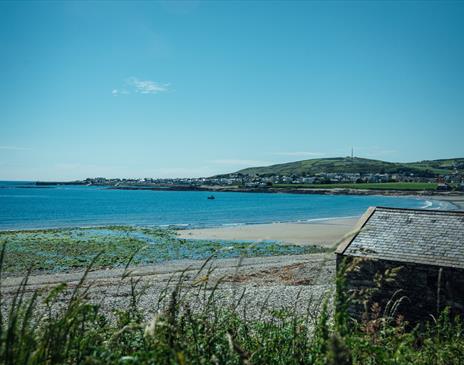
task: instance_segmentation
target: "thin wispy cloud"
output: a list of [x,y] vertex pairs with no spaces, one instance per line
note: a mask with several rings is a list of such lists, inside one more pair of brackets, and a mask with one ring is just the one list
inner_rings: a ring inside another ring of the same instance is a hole
[[31,149],[27,147],[13,146],[0,146],[0,150],[9,150],[16,151],[25,150],[29,150]]
[[215,160],[210,160],[209,162],[211,163],[223,165],[227,165],[246,166],[267,165],[271,164],[270,163],[266,161],[253,160],[235,159],[217,159]]
[[130,77],[125,80],[125,86],[121,88],[116,88],[111,91],[112,95],[115,96],[134,93],[145,94],[156,94],[168,91],[170,84],[168,83],[161,83],[150,80],[142,80],[136,77]]
[[275,152],[271,154],[273,155],[280,156],[299,157],[316,157],[325,156],[326,154],[327,153],[318,152],[298,151],[294,152]]
[[128,85],[134,87],[135,91],[136,92],[144,94],[154,94],[166,91],[168,90],[169,84],[163,84],[149,80],[141,80],[135,77],[131,77],[126,80],[126,81]]

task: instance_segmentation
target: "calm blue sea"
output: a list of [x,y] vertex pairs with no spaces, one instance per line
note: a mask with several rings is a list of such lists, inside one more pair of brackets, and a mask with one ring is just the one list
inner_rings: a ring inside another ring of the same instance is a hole
[[215,193],[216,200],[208,200],[209,192],[197,192],[114,190],[96,187],[78,186],[65,186],[37,188],[31,182],[0,182],[0,229],[42,228],[115,224],[147,225],[154,226],[176,225],[190,227],[207,227],[227,225],[295,221],[306,221],[325,218],[359,216],[370,206],[382,206],[442,209],[453,209],[448,203],[422,200],[413,198],[374,196],[338,196],[246,193]]

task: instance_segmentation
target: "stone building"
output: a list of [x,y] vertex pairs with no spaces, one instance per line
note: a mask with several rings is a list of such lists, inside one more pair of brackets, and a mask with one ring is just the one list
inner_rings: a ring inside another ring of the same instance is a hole
[[351,235],[341,242],[336,251],[338,269],[344,268],[345,284],[344,289],[354,299],[350,302],[349,311],[354,318],[360,319],[364,316],[373,316],[372,307],[376,308],[378,313],[396,316],[400,314],[413,323],[434,317],[446,307],[450,307],[452,314],[464,314],[464,211],[444,211],[413,209],[403,209],[379,207],[370,207],[359,221],[356,228]]

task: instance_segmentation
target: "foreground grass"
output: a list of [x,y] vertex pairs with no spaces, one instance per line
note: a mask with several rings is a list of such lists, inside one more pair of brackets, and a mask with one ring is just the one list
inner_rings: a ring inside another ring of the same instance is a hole
[[176,230],[127,226],[106,226],[108,227],[57,229],[21,231],[8,231],[0,232],[0,245],[7,242],[7,253],[4,264],[4,271],[11,273],[17,273],[24,272],[31,268],[36,272],[59,272],[80,269],[87,267],[91,260],[97,253],[102,252],[94,266],[96,268],[103,268],[123,266],[134,252],[138,252],[133,259],[133,264],[140,265],[152,264],[166,261],[184,259],[205,259],[213,255],[219,258],[231,258],[243,256],[255,257],[260,256],[285,255],[324,252],[328,250],[315,246],[282,245],[276,242],[245,242],[201,240],[188,240],[177,238]]
[[[68,289],[63,284],[45,293],[27,293],[27,277],[23,282],[13,300],[3,306],[5,316],[0,317],[0,363],[5,364],[182,364],[419,364],[462,364],[464,357],[463,327],[459,320],[450,320],[446,312],[432,325],[410,331],[400,318],[375,317],[368,322],[357,324],[350,321],[346,311],[346,298],[342,295],[335,296],[335,304],[339,310],[331,318],[326,304],[320,313],[299,314],[295,311],[269,308],[264,304],[261,310],[267,314],[266,320],[247,320],[246,309],[239,310],[240,301],[229,306],[222,305],[215,299],[215,287],[203,279],[190,285],[180,278],[175,285],[166,288],[162,301],[153,304],[158,313],[147,322],[138,308],[139,291],[136,280],[126,273],[121,280],[130,280],[133,288],[129,307],[104,314],[99,305],[89,302],[85,275],[77,287]],[[202,298],[202,305],[194,308],[191,300],[187,300],[186,293],[194,293]],[[197,273],[197,277],[207,277],[209,272],[206,266]],[[339,279],[338,288],[343,285]]]
[[278,188],[310,188],[329,189],[336,188],[355,189],[378,190],[389,190],[410,191],[437,190],[437,183],[419,183],[397,182],[393,182],[391,183],[351,183],[329,184],[274,184],[273,187]]

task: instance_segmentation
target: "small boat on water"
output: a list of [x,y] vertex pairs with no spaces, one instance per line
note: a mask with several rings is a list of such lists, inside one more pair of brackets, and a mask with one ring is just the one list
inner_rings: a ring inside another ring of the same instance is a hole
[[209,200],[214,200],[215,198],[215,196],[213,195],[211,195],[206,198]]

